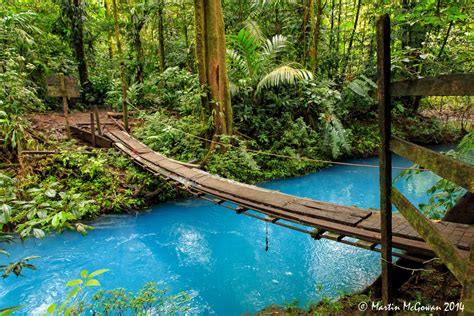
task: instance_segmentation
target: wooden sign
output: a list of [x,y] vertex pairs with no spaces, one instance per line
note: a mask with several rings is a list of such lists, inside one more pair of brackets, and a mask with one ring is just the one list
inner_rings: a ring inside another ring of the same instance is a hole
[[68,76],[64,76],[64,93],[63,93],[61,81],[59,74],[47,77],[47,86],[48,96],[55,97],[63,97],[64,95],[69,98],[78,98],[80,95],[80,89],[77,81],[75,78]]

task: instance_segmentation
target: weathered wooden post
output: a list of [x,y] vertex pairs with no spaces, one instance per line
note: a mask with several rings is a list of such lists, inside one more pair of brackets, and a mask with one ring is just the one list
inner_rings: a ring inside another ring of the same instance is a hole
[[51,97],[61,97],[63,102],[63,108],[65,120],[66,131],[69,138],[71,137],[69,119],[68,98],[78,98],[80,95],[80,91],[79,86],[77,82],[74,78],[68,76],[64,76],[63,72],[58,74],[49,76],[46,78],[47,84],[47,95]]
[[470,255],[468,261],[465,278],[464,280],[462,292],[461,299],[464,305],[466,315],[474,315],[474,238],[472,238],[470,245]]
[[391,80],[390,71],[390,17],[386,14],[380,17],[377,21],[377,90],[379,127],[381,138],[381,145],[379,151],[380,177],[380,201],[381,223],[381,256],[382,278],[382,298],[385,306],[392,302],[393,297],[392,280],[392,209],[391,198],[392,176],[392,166],[390,146],[391,134],[391,107],[390,84]]
[[68,138],[71,138],[71,134],[70,129],[68,114],[69,111],[68,107],[67,94],[65,82],[63,73],[59,73],[58,75],[60,83],[60,88],[63,104],[63,111],[64,113],[66,130]]
[[94,117],[94,113],[92,112],[90,112],[90,120],[91,136],[92,146],[95,147],[96,147],[95,126]]
[[95,120],[96,120],[97,125],[97,129],[98,135],[102,135],[102,131],[100,123],[100,116],[99,111],[97,105],[94,105]]

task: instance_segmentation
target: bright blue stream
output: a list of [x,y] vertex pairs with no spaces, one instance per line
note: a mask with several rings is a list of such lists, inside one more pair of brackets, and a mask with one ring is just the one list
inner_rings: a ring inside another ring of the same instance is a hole
[[[33,262],[39,271],[24,270],[24,277],[17,278],[13,276],[0,282],[0,308],[24,303],[27,307],[21,313],[40,314],[50,303],[60,301],[68,290],[64,285],[67,281],[77,278],[82,269],[94,270],[108,267],[109,272],[98,277],[105,289],[122,287],[130,291],[137,291],[148,281],[158,281],[172,293],[187,291],[193,294],[191,314],[239,315],[245,312],[254,312],[272,303],[282,305],[297,300],[302,306],[311,301],[318,301],[322,295],[336,297],[342,292],[355,292],[370,284],[380,272],[379,254],[327,240],[315,240],[306,234],[269,224],[269,250],[265,253],[265,223],[202,200],[189,199],[157,205],[147,211],[134,215],[104,216],[93,223],[94,229],[86,238],[75,232],[67,232],[40,240],[31,239],[8,246],[12,260],[31,255],[42,256]],[[378,169],[347,166],[335,166],[309,175],[265,183],[260,186],[299,196],[346,205],[353,205],[364,208],[379,208]],[[422,173],[407,181],[398,181],[397,187],[416,204],[427,201],[426,189],[437,179],[431,173]],[[394,157],[394,166],[411,166],[408,161]],[[355,163],[378,164],[377,158],[349,161]],[[318,293],[318,284],[323,284],[323,289]],[[400,172],[394,169],[394,177]]]

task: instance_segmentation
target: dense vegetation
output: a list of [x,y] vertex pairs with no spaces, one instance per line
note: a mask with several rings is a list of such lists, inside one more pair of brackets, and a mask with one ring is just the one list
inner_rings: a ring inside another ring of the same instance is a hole
[[[472,71],[473,3],[450,0],[402,0],[398,2],[350,0],[250,0],[232,1],[142,0],[5,0],[0,9],[0,227],[3,232],[42,238],[47,232],[73,229],[85,234],[90,227],[79,222],[103,213],[138,210],[148,204],[175,198],[183,194],[170,185],[143,172],[113,150],[90,149],[75,142],[55,139],[53,132],[35,128],[29,119],[39,112],[61,111],[61,100],[47,96],[46,81],[48,76],[59,73],[79,79],[82,97],[69,100],[72,111],[89,111],[96,106],[134,114],[123,118],[125,127],[154,149],[181,161],[199,163],[206,171],[249,183],[304,174],[327,165],[324,161],[376,154],[379,142],[375,96],[376,68],[375,19],[384,12],[392,17],[392,64],[394,79]],[[394,121],[396,135],[421,143],[457,142],[471,129],[472,99],[460,98],[400,98],[395,100]],[[431,191],[439,194],[424,209],[427,214],[440,219],[439,205],[452,205],[463,191],[449,183],[440,183]],[[22,267],[35,268],[26,259],[6,266],[6,272],[20,275]],[[24,150],[56,150],[54,155],[27,159]],[[472,132],[464,141],[464,151],[472,151]],[[0,242],[10,240],[8,235],[2,236]]]

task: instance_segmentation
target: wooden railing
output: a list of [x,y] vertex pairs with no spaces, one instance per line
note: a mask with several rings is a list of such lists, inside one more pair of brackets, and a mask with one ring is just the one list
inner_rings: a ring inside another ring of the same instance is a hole
[[457,96],[474,95],[474,73],[443,75],[443,76],[391,82],[390,35],[390,20],[388,15],[382,15],[377,22],[377,67],[378,83],[377,95],[379,106],[379,126],[381,137],[380,156],[380,185],[382,254],[382,297],[385,304],[393,303],[392,274],[392,203],[427,243],[440,259],[459,281],[463,287],[461,299],[463,303],[467,314],[474,313],[474,237],[471,241],[470,255],[467,259],[460,252],[433,224],[392,185],[391,158],[392,152],[408,159],[413,162],[474,193],[474,166],[427,149],[391,135],[391,113],[392,107],[391,96]]

